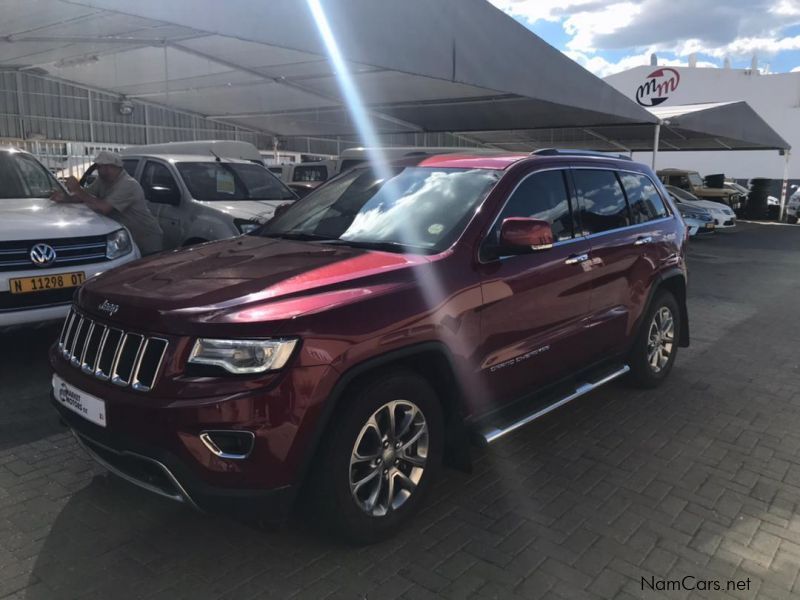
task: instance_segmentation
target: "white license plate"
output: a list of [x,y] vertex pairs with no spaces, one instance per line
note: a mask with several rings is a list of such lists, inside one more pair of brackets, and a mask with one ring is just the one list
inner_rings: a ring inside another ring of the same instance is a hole
[[102,427],[106,427],[106,419],[105,402],[91,395],[86,393],[63,381],[59,376],[54,374],[52,378],[52,384],[55,398],[59,403],[86,419]]

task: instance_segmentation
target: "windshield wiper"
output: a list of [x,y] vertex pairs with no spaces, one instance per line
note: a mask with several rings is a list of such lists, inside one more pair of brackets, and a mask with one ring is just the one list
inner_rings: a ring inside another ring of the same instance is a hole
[[364,241],[341,239],[336,239],[325,243],[333,245],[345,245],[350,247],[367,249],[399,253],[417,253],[428,254],[432,253],[432,249],[420,246],[416,246],[389,241]]
[[330,242],[339,241],[339,240],[325,236],[309,233],[301,233],[299,232],[295,233],[288,232],[284,233],[267,233],[263,234],[264,237],[301,241],[321,241]]

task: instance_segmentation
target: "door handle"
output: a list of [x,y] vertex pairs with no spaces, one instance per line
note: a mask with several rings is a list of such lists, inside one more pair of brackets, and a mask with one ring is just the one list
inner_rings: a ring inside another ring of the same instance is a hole
[[638,237],[634,243],[637,246],[652,243],[653,240],[651,236],[645,236],[643,237]]
[[569,265],[578,264],[589,260],[589,255],[586,253],[582,254],[576,255],[571,255],[565,260],[565,264]]

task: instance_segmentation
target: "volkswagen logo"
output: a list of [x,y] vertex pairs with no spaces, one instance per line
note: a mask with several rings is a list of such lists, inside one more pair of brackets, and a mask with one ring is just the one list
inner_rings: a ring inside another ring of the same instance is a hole
[[51,265],[56,259],[56,252],[49,244],[39,243],[32,247],[29,255],[33,264],[39,267],[46,267]]

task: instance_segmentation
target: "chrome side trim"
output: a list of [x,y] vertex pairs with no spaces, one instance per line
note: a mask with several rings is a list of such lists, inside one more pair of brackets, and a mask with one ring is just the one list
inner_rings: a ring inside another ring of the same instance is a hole
[[479,434],[487,444],[491,443],[503,436],[530,423],[535,420],[581,396],[629,372],[631,368],[627,365],[623,365],[620,369],[595,382],[582,384],[576,388],[574,392],[554,403],[511,424],[501,429],[495,427]]
[[[249,457],[252,452],[254,445],[255,435],[253,432],[240,430],[208,430],[202,432],[199,437],[208,450],[218,457],[223,459],[234,460],[243,460]],[[248,434],[251,438],[252,443],[249,451],[245,454],[233,454],[224,452],[214,443],[209,434],[218,433],[228,434],[232,433],[243,434]]]
[[98,446],[109,452],[122,456],[130,456],[151,463],[159,468],[175,487],[178,493],[171,494],[159,488],[125,473],[107,462],[95,452],[91,448],[76,431],[71,430],[78,443],[90,456],[94,460],[105,468],[119,477],[141,488],[171,500],[187,504],[195,509],[200,510],[189,494],[172,473],[164,464],[154,459],[129,451],[117,451],[93,440],[89,442]]

